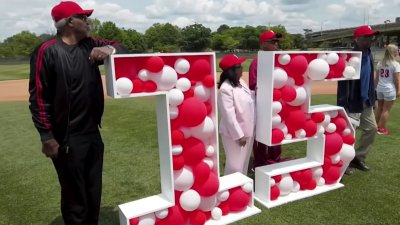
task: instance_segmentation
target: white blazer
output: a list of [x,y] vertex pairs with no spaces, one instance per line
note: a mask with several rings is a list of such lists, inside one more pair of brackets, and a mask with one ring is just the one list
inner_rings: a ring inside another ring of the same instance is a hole
[[221,115],[221,119],[219,129],[220,134],[232,138],[233,140],[237,140],[244,136],[245,137],[252,137],[254,133],[255,121],[255,98],[254,91],[249,90],[248,86],[244,80],[240,79],[240,83],[238,87],[234,87],[226,80],[221,86],[218,93],[218,102],[219,108]]

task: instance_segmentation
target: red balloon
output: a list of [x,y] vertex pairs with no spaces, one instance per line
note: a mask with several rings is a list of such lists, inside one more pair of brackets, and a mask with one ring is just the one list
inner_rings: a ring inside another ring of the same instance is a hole
[[353,145],[355,143],[355,139],[353,135],[351,134],[347,135],[344,135],[342,136],[343,140],[344,143],[349,145]]
[[235,212],[240,212],[246,209],[250,201],[251,197],[251,195],[250,194],[243,191],[241,187],[235,187],[237,188],[230,189],[229,192],[230,194],[228,199],[227,200],[228,203],[230,208],[230,211]]
[[174,191],[175,195],[175,202],[179,203],[180,198],[183,192],[179,191]]
[[279,183],[281,181],[282,177],[281,175],[275,175],[277,176],[273,176],[272,179],[274,179],[275,183]]
[[304,126],[304,129],[306,133],[306,137],[313,137],[317,132],[317,125],[312,119],[308,119],[310,120],[307,120]]
[[280,190],[277,185],[275,185],[271,187],[270,192],[270,200],[272,200],[272,201],[277,199],[280,195]]
[[334,155],[340,151],[343,145],[343,140],[341,136],[338,133],[334,132],[336,133],[325,134],[325,155],[328,156]]
[[316,113],[312,113],[311,118],[314,122],[319,123],[323,122],[325,119],[325,114],[322,112],[318,112]]
[[157,90],[157,86],[155,82],[151,81],[147,81],[145,82],[144,83],[144,84],[143,88],[145,92],[155,92]]
[[173,159],[173,169],[175,170],[179,170],[183,168],[185,164],[185,161],[183,155],[182,157],[182,153],[181,155],[177,155],[175,156],[174,154]]
[[204,183],[208,178],[210,174],[211,170],[208,164],[204,162],[201,162],[199,163],[193,167],[193,174],[196,182],[200,184]]
[[203,122],[207,115],[207,109],[204,103],[198,99],[194,97],[190,97],[192,98],[185,99],[182,104],[178,106],[179,112],[179,116],[177,116],[182,118],[182,125],[189,127],[193,127],[199,125]]
[[184,94],[184,98],[186,99],[190,98],[194,96],[194,88],[192,87],[190,87],[187,91],[182,94]]
[[301,109],[301,106],[292,106],[288,104],[284,103],[286,102],[281,102],[282,104],[282,109],[278,114],[281,116],[282,120],[285,120],[287,117],[289,113],[289,112],[296,111]]
[[293,171],[295,172],[291,172],[290,174],[293,180],[299,182],[300,180],[301,175],[302,175],[301,171]]
[[280,129],[275,128],[273,129],[272,130],[272,144],[276,144],[281,143],[284,138],[284,134],[282,130]]
[[211,172],[207,180],[203,183],[202,184],[200,183],[195,182],[195,183],[192,188],[193,189],[197,191],[202,197],[209,197],[217,193],[219,188],[219,181],[217,176],[212,172]]
[[189,216],[189,224],[194,225],[204,225],[206,221],[206,214],[200,210],[196,210],[192,212],[191,212]]
[[307,61],[310,62],[318,57],[318,54],[313,53],[311,54],[306,54]]
[[317,184],[315,180],[313,179],[309,181],[307,185],[307,189],[310,190],[314,190],[317,186]]
[[331,66],[333,65],[330,65],[330,70],[327,77],[324,79],[330,79],[335,78],[335,74]]
[[165,218],[158,221],[162,221],[166,224],[183,225],[187,224],[183,214],[181,209],[180,209],[178,205],[176,205],[168,209],[168,216]]
[[306,113],[301,110],[297,110],[289,112],[285,120],[284,121],[290,132],[294,132],[298,130],[303,128],[305,124],[306,120]]
[[171,135],[172,145],[179,145],[183,142],[184,138],[184,134],[181,130],[177,129],[173,129],[175,130],[172,130]]
[[222,211],[222,215],[226,215],[230,213],[230,208],[228,202],[229,201],[223,201],[225,202],[221,202],[218,206],[221,210]]
[[287,102],[291,102],[291,101],[295,100],[297,94],[295,88],[289,85],[286,85],[280,89],[281,93],[282,93],[282,97],[281,97],[283,101]]
[[334,164],[333,165],[333,166],[340,167],[340,169],[343,165],[343,161],[341,159],[338,163]]
[[302,76],[297,76],[299,77],[294,77],[295,83],[295,85],[299,86],[303,86],[305,82],[305,78]]
[[138,93],[143,92],[144,88],[144,84],[141,80],[137,79],[135,79],[132,81],[133,85],[133,93]]
[[281,99],[282,95],[281,90],[277,89],[274,89],[273,92],[273,101],[279,101]]
[[207,60],[203,59],[198,59],[200,60],[197,60],[192,64],[190,69],[187,75],[187,78],[190,80],[200,81],[207,75],[211,74],[211,68],[210,64]]
[[293,57],[292,58],[290,62],[287,66],[286,71],[288,75],[289,76],[294,77],[298,77],[303,75],[306,71],[308,67],[308,62],[304,55],[297,55]]
[[329,166],[331,167],[327,167],[323,172],[323,174],[322,176],[325,180],[325,184],[333,184],[337,182],[340,177],[340,172],[341,174],[340,168],[336,166]]
[[332,122],[336,125],[336,132],[341,132],[346,128],[347,124],[346,120],[343,118],[338,116],[334,118],[332,118]]
[[139,218],[137,217],[135,218],[133,218],[129,220],[129,225],[137,225],[139,222]]
[[212,105],[208,102],[204,102],[205,105],[207,110],[207,115],[209,115],[212,111]]
[[300,177],[299,178],[300,183],[307,183],[311,181],[313,177],[312,172],[312,170],[310,169],[304,169],[306,170],[302,170],[301,173]]
[[214,76],[212,75],[208,75],[204,77],[202,81],[202,82],[204,86],[210,88],[214,86]]
[[339,78],[343,76],[343,72],[344,72],[346,66],[345,61],[342,57],[339,57],[339,59],[337,63],[333,65],[330,65],[330,70],[333,71],[333,78]]
[[183,141],[182,145],[183,149],[182,154],[184,158],[186,164],[192,166],[197,164],[201,162],[204,158],[206,154],[206,151],[204,143],[198,139],[193,137],[191,137]]
[[146,64],[145,68],[151,72],[156,73],[160,72],[163,68],[164,66],[164,62],[162,58],[157,56],[152,56],[154,57],[150,57],[146,62]]

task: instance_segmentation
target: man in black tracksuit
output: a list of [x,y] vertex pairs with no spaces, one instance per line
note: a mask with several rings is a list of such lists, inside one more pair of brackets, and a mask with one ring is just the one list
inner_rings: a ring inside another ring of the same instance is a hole
[[98,224],[101,197],[102,181],[102,170],[104,146],[99,131],[104,105],[102,82],[98,66],[106,57],[123,49],[117,43],[103,40],[99,40],[89,37],[89,22],[87,17],[91,15],[94,10],[84,10],[77,4],[67,0],[52,8],[52,14],[58,33],[56,37],[41,44],[33,53],[31,57],[30,79],[29,88],[30,96],[29,100],[32,117],[35,126],[39,132],[42,143],[42,151],[46,156],[51,158],[56,169],[61,187],[61,212],[66,225],[90,225]]

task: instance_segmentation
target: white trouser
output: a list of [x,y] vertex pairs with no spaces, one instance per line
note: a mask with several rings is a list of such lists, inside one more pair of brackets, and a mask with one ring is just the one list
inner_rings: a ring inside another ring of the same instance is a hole
[[238,141],[233,140],[229,137],[222,135],[221,134],[221,138],[223,143],[225,154],[226,162],[225,160],[225,165],[224,176],[232,173],[239,172],[247,176],[247,172],[249,163],[249,159],[251,154],[254,138],[255,137],[247,137],[245,146],[240,146]]

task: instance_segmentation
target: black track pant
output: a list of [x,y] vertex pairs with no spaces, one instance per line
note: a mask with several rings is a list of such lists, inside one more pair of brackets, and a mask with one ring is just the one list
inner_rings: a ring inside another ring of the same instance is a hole
[[99,132],[82,135],[70,135],[69,140],[69,149],[67,153],[65,148],[60,149],[58,158],[52,161],[56,169],[61,187],[61,209],[63,218],[65,225],[97,225],[99,217],[102,185],[102,173],[104,146]]

